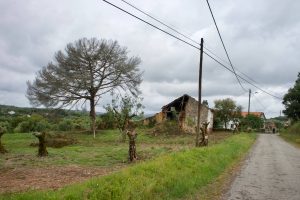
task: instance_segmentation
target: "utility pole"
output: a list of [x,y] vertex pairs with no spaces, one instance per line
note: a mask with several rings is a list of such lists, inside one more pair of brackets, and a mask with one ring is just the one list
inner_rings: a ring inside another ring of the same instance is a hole
[[250,113],[250,103],[251,93],[251,89],[249,89],[249,95],[248,108],[248,116]]
[[201,39],[200,48],[200,56],[199,71],[198,94],[198,111],[196,133],[196,147],[200,146],[199,140],[200,138],[200,126],[201,108],[201,103],[202,85],[202,74],[203,56],[203,45],[204,41],[202,37]]

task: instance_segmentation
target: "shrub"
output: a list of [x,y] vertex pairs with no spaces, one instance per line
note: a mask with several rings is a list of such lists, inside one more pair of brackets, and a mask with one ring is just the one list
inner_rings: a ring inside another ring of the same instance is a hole
[[113,113],[112,112],[108,112],[100,116],[97,120],[97,124],[99,129],[112,129],[116,128],[116,125]]
[[286,130],[286,133],[295,134],[296,134],[300,135],[300,122],[297,122],[295,123]]
[[[21,118],[24,121],[19,122],[17,126],[14,128],[14,132],[24,133],[27,132],[39,131],[44,131],[50,128],[50,126],[48,122],[43,116],[35,114],[33,114],[33,115],[29,117],[25,117]],[[20,119],[20,118],[19,118],[17,121]]]
[[31,121],[29,120],[27,121],[23,121],[17,125],[17,126],[14,130],[14,132],[22,133],[29,132],[33,131],[33,125]]
[[242,118],[240,125],[241,125],[242,130],[247,130],[249,128],[258,130],[263,127],[263,123],[264,123],[262,119],[261,118],[254,115],[250,115],[252,114],[245,116],[247,117]]
[[38,122],[34,125],[34,131],[38,131],[38,132],[42,131],[49,130],[51,126],[50,125],[46,120],[42,120]]
[[1,123],[0,121],[0,126],[4,131],[5,133],[13,131],[12,130],[10,124],[8,121],[2,121]]
[[59,131],[71,131],[73,128],[73,122],[69,119],[64,119],[63,121],[59,122],[58,127]]

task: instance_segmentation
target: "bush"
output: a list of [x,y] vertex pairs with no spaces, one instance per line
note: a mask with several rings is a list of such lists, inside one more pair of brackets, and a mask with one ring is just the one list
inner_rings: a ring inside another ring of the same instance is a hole
[[48,122],[43,116],[35,114],[31,115],[33,116],[27,117],[17,118],[17,120],[13,122],[13,126],[15,122],[20,120],[21,119],[24,121],[19,122],[17,126],[14,128],[14,132],[22,133],[38,131],[38,132],[47,130],[50,128],[50,124]]
[[63,121],[59,122],[58,127],[59,131],[71,131],[73,128],[73,122],[69,119],[64,119]]
[[26,121],[28,117],[24,116],[16,116],[18,117],[13,117],[10,123],[12,129],[15,129],[21,122]]
[[263,127],[263,123],[264,123],[262,119],[261,118],[254,115],[250,115],[252,114],[245,116],[247,117],[242,118],[240,126],[241,126],[242,130],[247,130],[249,128],[253,129],[258,130]]
[[2,121],[1,123],[0,121],[0,126],[4,131],[5,133],[13,131],[12,130],[10,124],[10,123],[6,121]]
[[69,120],[71,120],[73,124],[73,129],[78,130],[86,130],[90,129],[90,121],[89,117],[85,116],[77,116],[79,117],[75,117]]
[[108,112],[102,115],[97,119],[97,123],[98,129],[115,129],[116,127],[116,125],[113,113],[112,112]]
[[33,131],[33,125],[31,121],[29,119],[28,121],[24,121],[18,124],[16,128],[15,127],[14,132],[21,133],[29,132]]
[[37,122],[34,126],[34,131],[38,131],[39,132],[47,130],[49,130],[51,126],[50,125],[46,120],[44,120]]
[[152,133],[155,135],[177,135],[186,134],[179,126],[178,122],[173,120],[169,120],[171,121],[165,121],[156,125],[152,130]]
[[295,134],[300,135],[300,122],[297,122],[295,123],[286,130],[285,132],[291,134]]

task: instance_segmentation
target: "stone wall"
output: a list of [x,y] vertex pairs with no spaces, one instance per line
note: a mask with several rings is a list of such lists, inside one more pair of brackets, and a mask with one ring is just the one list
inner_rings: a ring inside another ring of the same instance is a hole
[[[183,110],[177,113],[178,114],[177,118],[180,129],[188,133],[194,133],[196,132],[196,128],[198,112],[198,101],[192,97],[189,96],[189,97],[185,105]],[[208,126],[208,131],[210,132],[212,131],[213,123],[213,113],[211,109],[204,105],[201,105],[201,107],[200,125],[204,122],[211,122]],[[152,123],[153,121],[156,125],[166,120],[168,120],[166,112],[162,111],[153,116],[144,120],[144,125],[148,125]]]
[[[183,122],[184,122],[182,126],[183,129],[188,132],[195,133],[195,128],[197,124],[198,108],[198,100],[197,102],[194,98],[190,97],[185,107],[185,118]],[[209,129],[212,127],[213,123],[213,114],[210,109],[206,106],[205,105],[201,105],[201,111],[200,120],[200,124],[203,124],[201,123],[210,121]]]

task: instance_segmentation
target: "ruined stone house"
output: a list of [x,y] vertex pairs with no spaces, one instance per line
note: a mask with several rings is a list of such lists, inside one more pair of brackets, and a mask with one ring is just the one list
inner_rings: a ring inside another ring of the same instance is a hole
[[[186,94],[163,106],[161,112],[157,113],[153,117],[145,119],[144,124],[147,125],[151,121],[157,124],[161,123],[167,120],[176,120],[181,130],[185,132],[191,133],[195,133],[195,128],[197,124],[198,101],[192,97]],[[201,111],[200,124],[206,122],[210,122],[208,127],[208,131],[212,132],[213,122],[213,110],[209,108],[207,104],[201,104]]]

